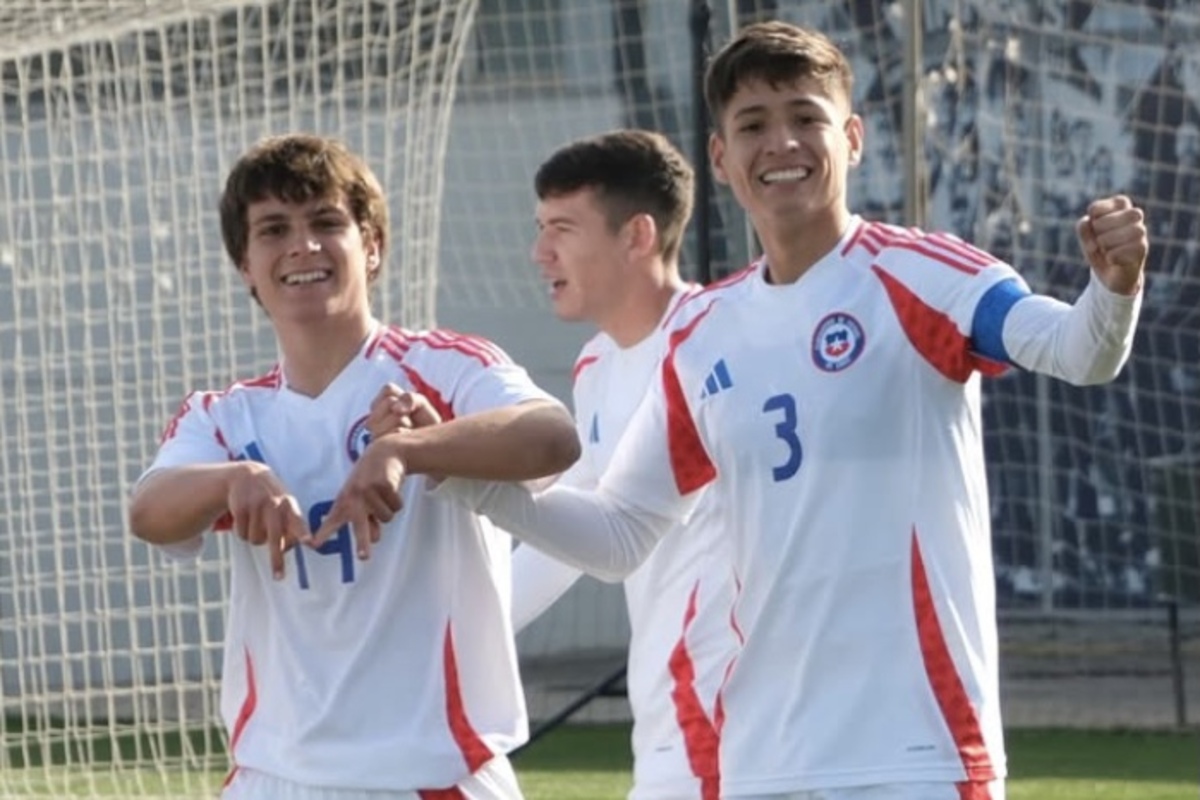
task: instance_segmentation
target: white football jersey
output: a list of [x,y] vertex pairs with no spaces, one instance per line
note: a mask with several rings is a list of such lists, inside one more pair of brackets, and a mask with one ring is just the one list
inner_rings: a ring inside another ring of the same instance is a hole
[[[714,719],[716,697],[739,642],[732,621],[733,582],[726,532],[718,526],[713,508],[704,501],[683,529],[669,533],[624,584],[631,633],[626,683],[633,721],[634,780],[630,800],[688,797],[714,797],[718,785],[717,732]],[[620,348],[612,338],[601,332],[582,348],[574,369],[574,410],[582,448],[581,458],[563,478],[563,483],[591,489],[605,471],[624,430],[657,374],[666,339],[661,325],[652,334],[630,348]],[[526,602],[520,593],[537,590],[523,573],[530,561],[523,559],[520,545],[514,564],[514,612]],[[679,303],[697,290],[690,288],[675,295],[664,318],[667,322]],[[544,575],[550,565],[540,563],[528,571]],[[575,569],[561,564],[557,570],[567,574],[579,574]]]
[[[226,630],[221,707],[235,764],[305,785],[380,790],[420,790],[451,786],[527,738],[527,724],[509,617],[511,540],[485,519],[422,490],[420,477],[405,481],[402,512],[386,526],[368,561],[358,561],[348,525],[320,549],[296,548],[288,554],[284,579],[273,579],[266,549],[231,537],[230,603]],[[160,468],[249,458],[266,463],[295,496],[312,529],[317,529],[370,438],[364,426],[371,402],[386,382],[429,396],[445,420],[547,396],[498,347],[482,339],[441,331],[415,333],[395,327],[378,327],[358,355],[318,398],[289,391],[280,366],[261,378],[236,383],[224,391],[193,393],[167,427],[161,447],[147,474]]]
[[664,516],[675,516],[704,485],[730,523],[739,586],[734,619],[746,640],[722,694],[721,764],[722,796],[758,795],[809,789],[914,782],[990,781],[1005,774],[1000,717],[993,570],[981,428],[979,374],[1003,370],[1002,328],[1007,311],[1029,291],[1011,267],[953,237],[855,220],[838,246],[791,285],[770,285],[760,262],[690,299],[677,315],[659,379],[600,483],[600,491]]

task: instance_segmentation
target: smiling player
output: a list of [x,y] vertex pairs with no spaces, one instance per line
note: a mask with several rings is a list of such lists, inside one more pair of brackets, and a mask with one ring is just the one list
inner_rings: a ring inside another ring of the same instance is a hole
[[1148,246],[1142,211],[1121,195],[1093,201],[1076,226],[1091,281],[1072,306],[1031,292],[1013,267],[953,236],[868,222],[848,210],[847,174],[862,158],[866,131],[851,107],[852,72],[844,55],[821,34],[778,22],[747,26],[714,57],[706,75],[706,96],[716,129],[710,139],[710,162],[753,221],[765,255],[749,268],[686,302],[672,327],[662,368],[594,492],[556,486],[537,496],[516,485],[448,480],[441,487],[555,556],[617,578],[636,566],[662,535],[691,511],[705,486],[723,512],[741,589],[734,617],[746,640],[721,696],[721,797],[752,800],[1001,800],[1005,773],[989,514],[981,429],[980,378],[1016,366],[1084,385],[1112,380],[1131,354]]
[[[234,764],[223,797],[286,800],[512,800],[521,796],[505,753],[525,740],[527,726],[508,613],[509,538],[458,505],[434,498],[403,477],[424,472],[520,481],[559,473],[575,460],[579,448],[570,416],[490,341],[443,331],[416,332],[382,324],[370,312],[369,290],[382,268],[389,229],[382,188],[363,162],[334,140],[290,134],[261,141],[238,161],[228,178],[220,206],[223,240],[243,282],[271,320],[283,360],[261,377],[189,396],[166,430],[156,457],[134,490],[129,514],[133,534],[177,556],[196,555],[208,528],[232,530],[230,591],[221,702]],[[364,423],[372,401],[388,383],[430,397],[445,424],[396,432],[370,442]]]

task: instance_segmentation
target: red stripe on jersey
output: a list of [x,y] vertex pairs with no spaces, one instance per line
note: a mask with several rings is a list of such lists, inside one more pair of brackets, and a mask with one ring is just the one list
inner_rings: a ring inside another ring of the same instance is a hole
[[674,683],[672,698],[676,711],[676,718],[682,732],[688,761],[692,772],[701,782],[701,800],[719,800],[719,763],[718,759],[719,739],[717,729],[706,713],[695,687],[695,667],[686,642],[687,632],[696,616],[696,601],[699,585],[698,580],[690,593],[683,623],[682,633],[669,658],[669,670]]
[[432,348],[437,349],[450,349],[477,360],[486,367],[501,363],[507,363],[511,360],[492,342],[477,336],[462,334],[447,330],[437,330],[422,333],[417,338]]
[[994,258],[983,251],[946,234],[921,232],[878,223],[866,223],[844,249],[849,250],[852,244],[861,244],[871,255],[877,255],[885,249],[903,249],[912,251],[924,256],[934,262],[971,275],[977,274],[980,270],[995,262]]
[[859,244],[866,231],[872,226],[872,223],[862,223],[854,231],[851,236],[841,250],[840,255],[844,257]]
[[993,796],[990,790],[990,782],[974,781],[969,781],[956,784],[958,791],[960,800],[993,800]]
[[446,709],[451,734],[464,758],[470,773],[474,773],[493,758],[493,754],[477,733],[467,716],[460,686],[451,626],[447,623],[443,649],[443,664],[446,695]]
[[420,790],[417,793],[419,800],[467,800],[466,796],[457,786],[444,789]]
[[369,359],[374,356],[375,352],[381,345],[383,341],[393,333],[393,330],[403,330],[401,329],[394,329],[390,327],[380,326],[371,336],[364,350],[364,357]]
[[675,367],[675,354],[678,346],[690,336],[700,321],[706,317],[712,306],[710,305],[683,328],[672,332],[669,338],[668,352],[662,364],[662,377],[666,402],[668,446],[673,475],[680,495],[687,495],[712,481],[716,476],[716,469],[705,449],[688,407]]
[[[725,717],[723,699],[723,693],[736,664],[738,658],[734,656],[730,660],[726,667],[714,706],[714,724],[718,734],[723,728]],[[730,626],[736,637],[739,647],[743,646],[745,642],[744,635],[737,620],[736,609],[742,586],[740,578],[734,575],[734,597],[729,616]]]
[[411,348],[414,338],[410,331],[397,327],[387,327],[380,331],[373,342],[366,349],[363,356],[370,358],[381,350],[398,363],[402,360]]
[[995,780],[996,774],[984,741],[979,720],[964,687],[945,640],[932,596],[915,527],[912,534],[911,562],[913,601],[920,647],[928,679],[963,764],[969,782]]
[[675,301],[673,306],[668,309],[659,327],[662,330],[666,330],[677,312],[690,300],[703,292],[706,288],[698,284],[688,284],[687,289],[679,295]]
[[189,409],[189,405],[192,395],[188,395],[184,399],[175,413],[168,422],[164,428],[159,441],[160,446],[167,441],[173,438],[177,434],[178,425]]
[[245,651],[245,659],[247,682],[247,692],[235,721],[230,741],[229,749],[234,765],[223,783],[223,788],[229,785],[237,773],[238,769],[236,762],[236,748],[250,719],[255,711],[257,703],[256,683],[253,663],[248,647]]
[[871,268],[883,283],[896,314],[911,344],[925,360],[947,379],[962,383],[966,382],[975,369],[986,375],[996,375],[1005,372],[1006,366],[981,357],[971,352],[969,338],[960,333],[953,321],[943,313],[929,306],[897,279],[876,265]]
[[599,356],[592,355],[581,358],[574,365],[572,373],[572,382],[577,381],[579,376],[585,368],[599,361]]
[[438,413],[443,423],[456,418],[452,405],[446,401],[439,391],[425,380],[417,371],[405,365],[400,365],[414,390],[424,396],[431,404]]

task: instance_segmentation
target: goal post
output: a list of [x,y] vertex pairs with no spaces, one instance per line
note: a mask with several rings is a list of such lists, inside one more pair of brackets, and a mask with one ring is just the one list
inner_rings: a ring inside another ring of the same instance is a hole
[[478,4],[473,0],[7,0],[0,9],[0,586],[0,796],[212,797],[227,763],[216,703],[227,586],[225,553],[216,537],[199,563],[174,566],[128,535],[125,514],[128,491],[154,451],[166,419],[188,391],[256,374],[277,358],[268,322],[248,297],[222,247],[216,210],[223,179],[237,157],[262,136],[295,130],[335,135],[361,154],[382,179],[394,223],[391,248],[376,299],[382,316],[418,328],[434,323],[445,151],[460,64]]

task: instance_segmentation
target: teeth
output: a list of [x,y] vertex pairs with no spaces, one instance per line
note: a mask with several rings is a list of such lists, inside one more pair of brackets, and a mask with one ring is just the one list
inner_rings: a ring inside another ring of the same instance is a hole
[[284,276],[283,281],[285,285],[298,285],[316,282],[328,278],[329,274],[326,270],[315,270],[310,272],[295,273]]
[[797,181],[802,180],[810,174],[809,168],[795,168],[784,170],[776,170],[765,173],[762,177],[762,181],[769,184],[778,182],[789,181]]

